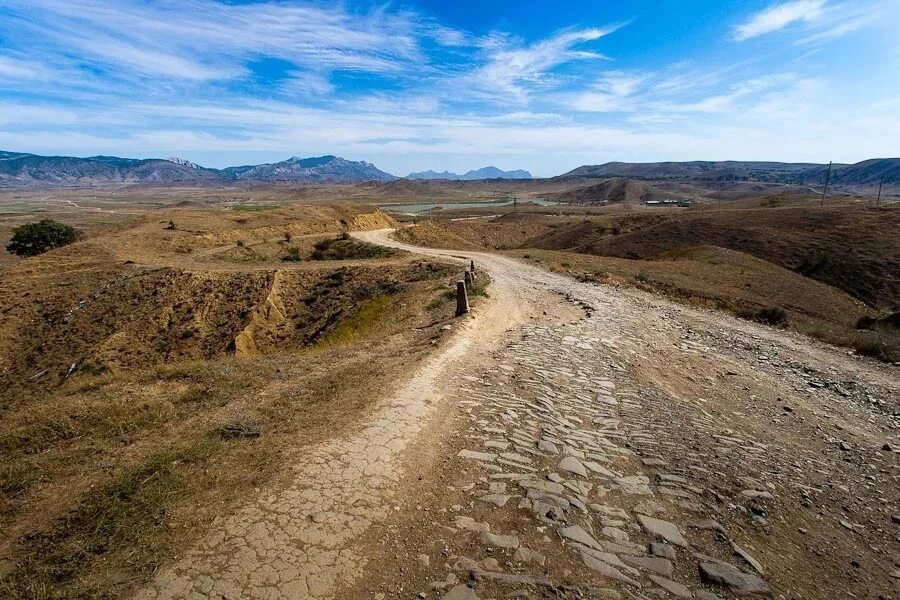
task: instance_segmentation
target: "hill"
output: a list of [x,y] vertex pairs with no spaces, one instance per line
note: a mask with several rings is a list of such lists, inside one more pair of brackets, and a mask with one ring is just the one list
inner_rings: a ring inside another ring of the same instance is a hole
[[648,184],[631,179],[623,178],[614,178],[597,183],[568,190],[560,193],[550,194],[552,198],[571,203],[582,204],[610,204],[614,203],[637,204],[650,200],[675,199],[683,199],[683,195],[676,192],[663,192]]
[[103,156],[83,158],[60,156],[44,156],[0,151],[0,186],[20,187],[97,185],[131,183],[207,183],[243,180],[250,181],[287,181],[301,183],[346,183],[370,180],[389,181],[393,176],[364,161],[352,161],[331,155],[312,158],[293,157],[280,163],[231,167],[221,170],[202,167],[182,158],[162,159],[137,159]]
[[[687,162],[630,163],[610,162],[599,165],[584,165],[553,179],[626,177],[649,180],[672,180],[712,182],[719,181],[750,181],[792,184],[824,184],[828,168],[828,164],[746,161],[693,161]],[[879,184],[883,175],[885,184],[900,184],[900,158],[884,158],[867,160],[854,164],[832,164],[832,183],[839,186],[844,185],[870,186]]]
[[424,179],[429,180],[433,179],[456,180],[470,181],[474,180],[491,179],[532,179],[531,173],[525,170],[517,170],[505,171],[493,166],[489,166],[475,170],[471,170],[463,174],[459,174],[447,171],[440,172],[436,172],[432,170],[410,173],[406,179]]
[[813,163],[744,162],[739,161],[693,161],[687,162],[632,163],[612,162],[599,165],[584,165],[558,177],[565,178],[591,178],[628,177],[640,179],[726,180],[739,180],[782,181],[787,176],[822,166]]

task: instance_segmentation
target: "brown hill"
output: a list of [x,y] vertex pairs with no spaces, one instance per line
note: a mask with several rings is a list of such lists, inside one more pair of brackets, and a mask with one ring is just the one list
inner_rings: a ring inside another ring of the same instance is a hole
[[744,210],[686,210],[661,219],[658,215],[631,215],[619,235],[598,234],[604,227],[577,224],[529,242],[532,246],[550,249],[570,249],[591,254],[643,259],[688,246],[713,245],[747,253],[840,289],[876,308],[896,308],[900,299],[900,211],[851,206],[839,207],[814,207],[761,208]]
[[578,187],[559,193],[550,195],[554,198],[566,202],[582,204],[609,204],[620,203],[637,205],[649,200],[681,199],[685,196],[676,192],[663,192],[646,183],[626,178],[613,178],[589,185]]

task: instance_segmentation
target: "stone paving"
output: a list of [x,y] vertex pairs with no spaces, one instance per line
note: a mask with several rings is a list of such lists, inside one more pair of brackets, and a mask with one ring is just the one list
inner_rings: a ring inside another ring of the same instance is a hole
[[[628,381],[625,367],[610,357],[629,345],[622,336],[598,337],[597,331],[608,331],[603,322],[614,317],[616,307],[595,296],[587,306],[594,315],[570,326],[524,328],[523,337],[498,353],[498,367],[468,378],[458,391],[459,401],[472,421],[457,459],[471,463],[471,481],[459,482],[474,501],[469,515],[462,506],[449,525],[459,531],[460,548],[477,538],[485,551],[473,556],[450,555],[450,564],[493,589],[518,591],[524,597],[544,586],[558,590],[562,583],[547,572],[582,579],[573,587],[597,597],[668,597],[710,599],[746,595],[768,597],[774,593],[764,578],[764,568],[745,548],[745,541],[732,538],[723,526],[707,516],[717,510],[703,500],[705,490],[693,475],[711,471],[720,460],[739,461],[744,472],[753,473],[767,447],[746,435],[729,435],[698,407],[640,391]],[[445,599],[478,597],[486,592],[465,589],[453,573],[434,582],[433,589],[446,589]],[[747,501],[764,502],[774,499],[768,485],[747,476],[742,494]],[[683,435],[715,439],[720,456],[706,456],[693,451]],[[544,568],[546,559],[562,548],[583,567],[580,572],[570,566],[552,570]],[[677,423],[691,423],[691,431],[671,431]]]

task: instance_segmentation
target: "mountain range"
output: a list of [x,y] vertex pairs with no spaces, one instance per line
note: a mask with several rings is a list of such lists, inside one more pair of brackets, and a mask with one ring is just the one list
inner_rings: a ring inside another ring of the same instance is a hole
[[[618,177],[657,181],[668,180],[691,181],[755,181],[780,183],[821,185],[825,183],[829,166],[825,164],[740,161],[693,161],[687,162],[633,163],[616,162],[582,166],[553,179],[591,178],[596,179]],[[878,185],[883,175],[885,184],[900,184],[900,158],[883,158],[863,161],[855,164],[833,164],[830,182],[836,185]]]
[[293,157],[278,163],[232,167],[221,169],[206,168],[181,158],[159,159],[135,159],[106,156],[98,156],[86,158],[47,156],[0,151],[0,186],[87,185],[117,183],[194,183],[240,181],[288,182],[301,183],[348,183],[368,180],[389,181],[397,178],[364,161],[352,161],[331,155],[312,158]]
[[[84,158],[39,155],[0,151],[0,187],[70,186],[132,183],[161,183],[288,182],[302,184],[355,183],[367,181],[386,182],[399,179],[368,162],[349,160],[331,155],[309,158],[292,157],[282,162],[231,167],[221,169],[207,168],[181,158],[157,159],[138,159],[103,156]],[[630,163],[618,162],[582,166],[548,181],[625,178],[649,181],[712,182],[746,181],[821,186],[825,182],[828,164],[739,161],[692,161],[685,162]],[[832,165],[831,184],[844,187],[877,186],[882,179],[886,185],[900,185],[900,158],[879,158],[856,163]],[[491,166],[461,174],[429,171],[408,174],[406,179],[467,181],[490,179],[532,179],[531,173],[523,170],[504,171]]]
[[437,172],[431,170],[420,172],[414,172],[407,175],[406,179],[418,179],[435,180],[439,179],[448,180],[471,180],[494,179],[532,179],[531,173],[525,170],[517,170],[505,171],[493,166],[489,166],[475,170],[471,170],[463,174],[459,174],[447,171]]

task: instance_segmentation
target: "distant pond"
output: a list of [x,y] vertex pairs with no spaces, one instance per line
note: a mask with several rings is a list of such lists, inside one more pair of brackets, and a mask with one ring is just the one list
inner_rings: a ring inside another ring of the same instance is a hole
[[[479,208],[489,208],[509,206],[513,204],[513,200],[502,200],[498,201],[474,202],[463,202],[401,204],[394,204],[388,203],[382,204],[378,204],[379,208],[383,209],[390,212],[407,213],[415,213],[426,212],[438,208],[451,210],[456,209]],[[560,204],[556,201],[536,198],[518,200],[522,204],[535,204],[543,206],[557,206]]]

